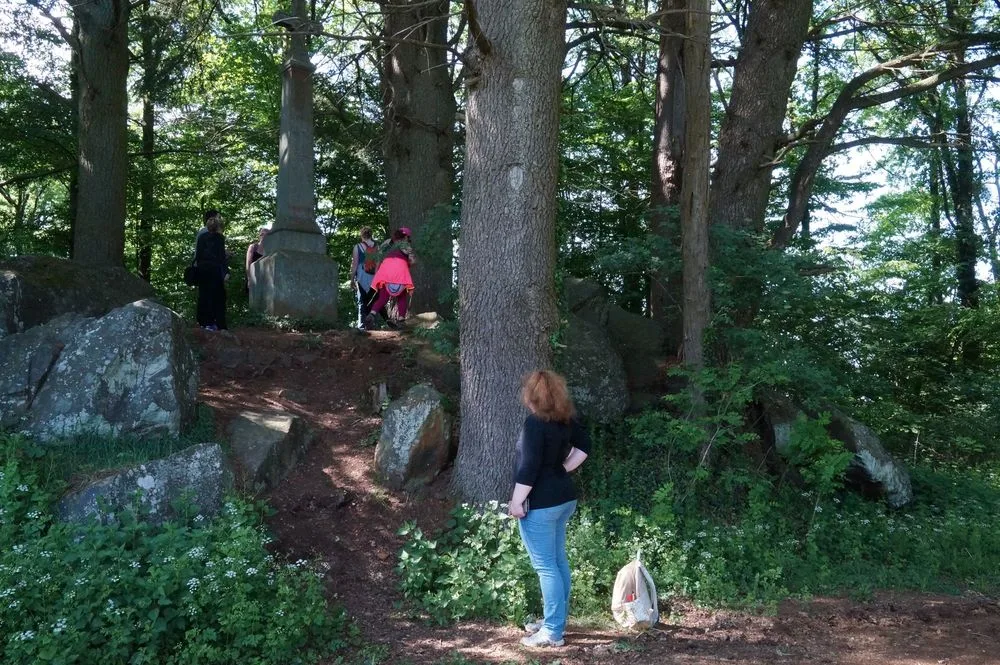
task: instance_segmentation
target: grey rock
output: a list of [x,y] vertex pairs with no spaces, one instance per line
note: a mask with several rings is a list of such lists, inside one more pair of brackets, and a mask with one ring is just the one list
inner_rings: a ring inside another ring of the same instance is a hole
[[644,316],[626,311],[616,305],[610,305],[608,309],[608,315],[605,327],[616,349],[623,355],[627,353],[643,356],[655,356],[662,355],[665,333],[663,326],[660,322]]
[[23,256],[0,261],[0,338],[10,334],[20,333],[65,314],[73,314],[79,317],[99,317],[118,307],[139,300],[153,298],[154,292],[150,285],[122,268],[107,268],[87,266],[55,257]]
[[448,461],[450,448],[450,424],[442,404],[441,395],[428,384],[419,384],[409,389],[399,400],[391,402],[385,412],[381,434],[375,450],[375,466],[378,477],[389,487],[395,489],[412,489],[428,483],[442,470]]
[[[908,470],[885,450],[877,436],[867,426],[835,409],[829,408],[831,416],[827,431],[831,437],[844,443],[844,447],[854,455],[848,475],[857,479],[866,488],[875,488],[886,500],[890,507],[897,508],[907,504],[914,498]],[[758,401],[770,439],[778,452],[784,454],[790,444],[793,426],[798,417],[804,413],[810,417],[816,417],[816,414],[806,413],[785,396],[772,393],[758,395]]]
[[833,411],[828,429],[832,437],[844,442],[846,448],[855,454],[852,466],[862,474],[865,479],[882,490],[889,506],[893,508],[899,508],[911,502],[914,496],[908,471],[887,452],[876,435],[868,427],[856,420],[837,411]]
[[564,279],[563,288],[563,293],[566,306],[569,311],[597,325],[603,326],[607,319],[607,299],[603,287],[593,281],[571,277]]
[[208,518],[218,513],[223,504],[224,495],[232,483],[232,474],[221,447],[215,443],[205,443],[189,447],[166,458],[148,462],[118,472],[65,495],[57,506],[57,515],[65,522],[83,522],[93,518],[106,523],[114,520],[115,513],[138,506],[147,521],[158,524],[175,517],[177,502],[190,502],[191,509]]
[[370,385],[368,390],[367,397],[368,406],[372,414],[376,415],[380,413],[387,407],[389,400],[389,396],[386,382],[378,382]]
[[289,388],[279,390],[278,397],[299,404],[304,404],[308,402],[308,397],[305,391]]
[[99,318],[72,319],[65,316],[0,340],[0,423],[44,441],[87,433],[111,436],[164,434],[177,436],[195,419],[198,378],[198,367],[181,319],[171,310],[152,301],[142,300],[116,309]]
[[409,316],[406,320],[406,325],[413,329],[433,329],[438,327],[442,321],[441,317],[437,313],[438,312],[424,312]]
[[236,346],[226,346],[219,349],[215,354],[215,360],[223,367],[230,369],[235,369],[248,363],[248,353],[246,350]]
[[565,336],[565,347],[559,359],[558,368],[565,376],[576,407],[581,414],[601,423],[610,422],[622,416],[629,403],[629,396],[623,364],[603,329],[574,315],[570,315]]
[[[653,394],[666,392],[667,377],[665,371],[667,355],[663,348],[667,332],[662,322],[629,312],[616,305],[610,304],[603,289],[599,284],[586,279],[568,278],[564,282],[564,297],[566,305],[573,316],[570,320],[570,326],[581,320],[602,330],[605,334],[611,347],[620,358],[624,369],[628,391],[637,395],[645,393]],[[644,398],[631,399],[632,404],[646,403]],[[583,335],[591,336],[593,332],[587,332]]]
[[243,411],[229,425],[229,439],[235,456],[255,489],[271,489],[277,486],[296,464],[313,440],[313,433],[299,417],[282,411],[259,412]]

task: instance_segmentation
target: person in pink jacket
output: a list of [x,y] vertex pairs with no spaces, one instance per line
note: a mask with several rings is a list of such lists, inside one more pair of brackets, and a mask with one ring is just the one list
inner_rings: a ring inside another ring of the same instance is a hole
[[366,329],[375,328],[375,313],[382,311],[391,298],[395,298],[398,316],[400,321],[406,318],[410,293],[414,288],[410,267],[415,261],[410,236],[410,228],[402,227],[392,233],[391,243],[374,276],[371,289],[376,293],[370,311],[365,318],[364,323]]

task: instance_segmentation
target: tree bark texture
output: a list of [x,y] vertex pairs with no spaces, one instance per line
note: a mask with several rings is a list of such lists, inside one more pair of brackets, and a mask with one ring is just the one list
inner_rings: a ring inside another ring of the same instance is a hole
[[975,227],[974,197],[977,186],[974,168],[974,152],[972,144],[971,123],[966,82],[963,77],[954,81],[956,130],[953,168],[948,168],[954,204],[955,224],[957,293],[962,307],[975,308],[979,303],[979,284],[976,275],[979,240]]
[[[77,161],[79,164],[79,113],[81,92],[80,79],[80,56],[78,48],[71,48],[70,61],[70,74],[69,78],[71,110],[70,122],[73,134],[77,139],[75,148]],[[78,215],[79,201],[79,167],[70,171],[68,190],[69,224],[69,259],[75,259],[76,220]],[[79,41],[79,22],[74,16],[72,31],[73,39],[78,45]]]
[[711,223],[751,232],[762,232],[766,214],[773,167],[771,163],[782,131],[790,90],[812,13],[813,0],[756,0],[751,6],[741,51],[734,68],[732,92],[720,132],[716,165],[713,175],[710,215]]
[[79,160],[77,216],[74,231],[74,259],[84,264],[122,266],[124,262],[124,232],[126,207],[127,155],[127,79],[129,60],[127,25],[130,7],[128,0],[82,0],[72,5],[78,27],[80,105],[79,110]]
[[556,189],[558,168],[558,126],[566,8],[565,0],[485,0],[468,4],[470,34],[475,45],[477,65],[470,82],[460,244],[459,297],[460,316],[461,428],[455,476],[456,486],[465,499],[475,501],[510,498],[516,439],[526,411],[519,403],[520,380],[528,372],[551,364],[550,335],[558,324],[554,288]]
[[149,282],[151,278],[152,244],[153,240],[153,222],[156,202],[155,189],[156,176],[155,143],[155,108],[153,98],[157,76],[157,59],[154,53],[154,44],[152,18],[150,14],[150,0],[145,0],[142,5],[143,13],[140,29],[141,35],[143,76],[142,83],[142,147],[144,167],[139,183],[140,195],[140,208],[137,237],[137,270],[139,277]]
[[418,260],[412,269],[416,288],[411,306],[415,312],[430,310],[441,311],[450,305],[448,294],[452,286],[453,247],[451,217],[454,171],[453,158],[456,103],[444,49],[409,43],[420,42],[445,46],[447,39],[449,0],[430,3],[423,0],[385,0],[382,4],[386,42],[383,69],[384,150],[389,220],[391,229],[410,227]]
[[[651,232],[675,246],[678,242],[678,214],[683,173],[681,161],[684,153],[685,111],[685,84],[682,34],[686,34],[685,16],[686,0],[661,0],[659,5],[661,31],[656,81],[653,159],[653,180],[651,192]],[[677,270],[659,270],[652,276],[649,305],[651,317],[664,321],[667,335],[666,348],[672,351],[681,345],[681,280]]]
[[684,53],[687,105],[687,122],[685,134],[684,179],[680,196],[683,275],[683,361],[690,369],[701,369],[704,365],[703,337],[710,319],[710,294],[707,277],[709,254],[708,230],[711,108],[710,75],[711,56],[710,47],[710,0],[690,0]]

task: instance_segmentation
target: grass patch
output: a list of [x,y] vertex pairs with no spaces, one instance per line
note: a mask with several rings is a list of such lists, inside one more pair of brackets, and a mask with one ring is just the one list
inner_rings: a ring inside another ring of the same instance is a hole
[[213,409],[200,403],[197,408],[196,420],[190,430],[181,437],[157,436],[144,437],[128,436],[113,438],[91,434],[83,434],[63,441],[46,444],[47,453],[39,462],[47,466],[45,473],[62,479],[76,485],[82,484],[107,472],[163,458],[193,445],[216,440]]

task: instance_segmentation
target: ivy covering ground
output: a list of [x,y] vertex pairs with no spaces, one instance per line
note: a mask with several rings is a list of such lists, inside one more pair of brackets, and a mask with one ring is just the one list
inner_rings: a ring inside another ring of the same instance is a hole
[[285,563],[269,553],[259,507],[233,497],[215,519],[192,513],[183,520],[155,528],[128,512],[120,514],[118,524],[64,524],[53,519],[52,504],[62,486],[48,454],[15,437],[0,437],[0,626],[2,662],[9,664],[61,663],[254,664],[314,663],[341,650],[353,631],[344,613],[327,606],[320,577],[305,561]]

